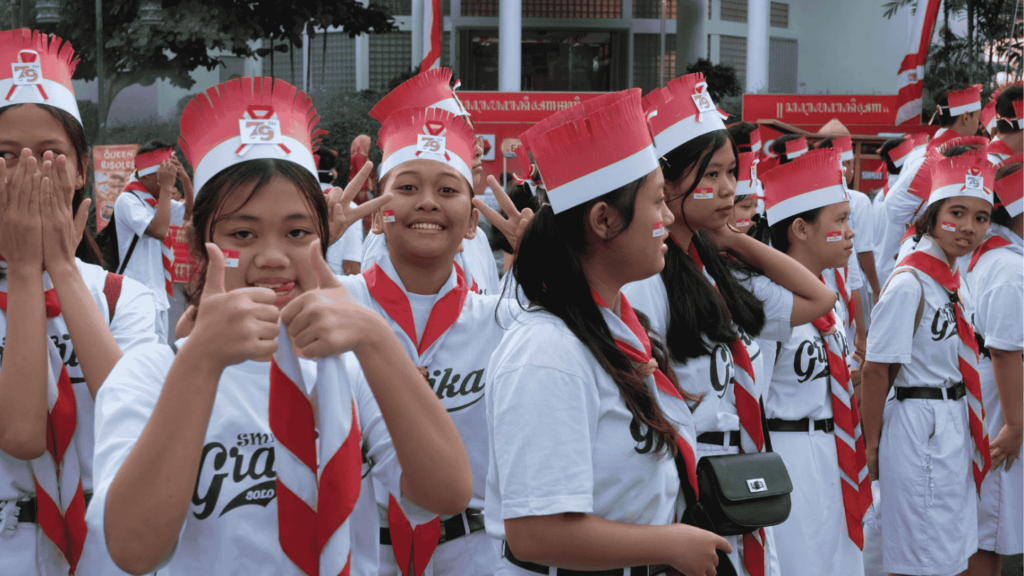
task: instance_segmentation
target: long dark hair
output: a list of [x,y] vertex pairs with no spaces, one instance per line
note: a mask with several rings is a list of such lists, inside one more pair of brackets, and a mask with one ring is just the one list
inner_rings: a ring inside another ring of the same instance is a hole
[[[587,218],[595,203],[605,202],[619,213],[621,223],[620,232],[632,222],[637,193],[645,182],[645,177],[556,215],[549,204],[542,206],[522,237],[512,271],[513,275],[529,301],[561,319],[569,329],[588,349],[600,365],[615,381],[633,418],[631,431],[638,442],[637,452],[666,451],[676,455],[675,428],[664,415],[638,369],[631,360],[618,348],[597,304],[592,297],[591,288],[584,274],[581,256],[589,251],[586,240]],[[652,336],[653,355],[661,369],[686,399],[693,399],[680,389],[656,339]],[[645,330],[650,334],[648,320],[638,313]]]
[[790,246],[788,235],[789,228],[798,217],[811,224],[816,223],[824,207],[818,207],[789,217],[771,225],[768,227],[770,242],[773,247],[783,253],[788,253]]
[[[247,192],[247,196],[239,209],[276,176],[286,179],[297,187],[314,214],[314,224],[321,242],[321,251],[326,255],[329,226],[326,200],[317,180],[309,171],[290,161],[270,159],[255,159],[233,165],[216,174],[197,193],[191,223],[187,226],[189,246],[197,265],[185,294],[187,302],[191,305],[198,305],[206,278],[208,259],[205,243],[209,242],[217,223],[229,217],[233,214],[222,212],[223,204],[237,191]],[[251,190],[244,190],[251,185]]]
[[[692,259],[673,242],[669,242],[665,266],[661,273],[667,291],[669,312],[666,335],[666,344],[672,359],[679,362],[711,354],[704,339],[722,344],[732,342],[737,336],[733,322],[753,337],[759,335],[765,324],[764,305],[733,276],[731,264],[721,257],[713,240],[686,221],[686,225],[694,232],[691,240],[708,273],[715,281],[717,289],[705,278]],[[717,130],[691,140],[673,150],[665,156],[666,167],[663,171],[666,181],[676,183],[690,173],[696,174],[693,183],[682,195],[683,201],[697,188],[715,152],[728,143],[736,154],[736,147],[725,130]]]

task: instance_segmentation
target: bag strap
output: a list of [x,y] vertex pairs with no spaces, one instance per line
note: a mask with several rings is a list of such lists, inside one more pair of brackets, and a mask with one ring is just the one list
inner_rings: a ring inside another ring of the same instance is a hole
[[[117,273],[123,275],[127,265],[140,238],[139,234],[133,234],[133,238],[123,260],[122,260]],[[145,201],[133,191],[128,191],[141,202],[145,203]]]
[[124,277],[122,275],[108,272],[106,276],[103,291],[108,305],[109,313],[109,323],[112,324],[115,314],[117,303],[122,290],[123,281]]
[[[896,275],[907,272],[913,275],[917,280],[921,288],[921,296],[915,316],[915,320],[913,326],[913,335],[915,335],[923,315],[925,301],[924,290],[924,285],[914,268],[907,267],[892,274],[886,282],[879,295],[879,299],[889,284]],[[888,372],[888,382],[889,388],[893,387],[902,364],[890,364]]]

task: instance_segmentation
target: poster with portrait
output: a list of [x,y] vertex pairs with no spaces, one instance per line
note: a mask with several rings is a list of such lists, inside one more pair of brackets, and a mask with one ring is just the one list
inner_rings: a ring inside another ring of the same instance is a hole
[[115,202],[120,192],[125,186],[134,170],[134,157],[140,146],[133,144],[127,145],[113,145],[93,146],[92,151],[94,170],[94,183],[96,215],[96,228],[98,232],[104,228],[112,216]]

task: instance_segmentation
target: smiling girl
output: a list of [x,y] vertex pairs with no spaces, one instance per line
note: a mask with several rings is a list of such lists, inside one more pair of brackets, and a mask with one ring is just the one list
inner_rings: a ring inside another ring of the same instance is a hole
[[990,465],[989,440],[984,428],[977,342],[963,310],[957,259],[971,253],[985,238],[992,212],[993,169],[983,150],[955,146],[930,165],[931,194],[921,217],[915,224],[919,242],[898,264],[874,311],[863,377],[864,430],[872,476],[879,480],[882,502],[883,568],[892,574],[945,574],[963,571],[978,548],[977,492]]
[[[87,515],[92,531],[104,535],[109,558],[97,558],[97,574],[116,572],[175,574],[310,574],[310,549],[316,542],[295,540],[310,529],[310,521],[296,515],[296,494],[283,473],[296,465],[295,430],[281,425],[281,406],[295,407],[290,412],[315,409],[321,433],[330,420],[346,416],[315,406],[327,396],[319,387],[338,385],[332,381],[318,382],[307,405],[279,388],[278,345],[293,345],[304,358],[332,358],[348,351],[357,425],[362,434],[363,471],[426,509],[442,512],[462,510],[469,495],[469,467],[456,430],[385,323],[377,315],[354,303],[323,260],[328,228],[326,201],[317,182],[311,134],[318,118],[307,96],[286,83],[267,78],[242,78],[216,86],[190,100],[182,116],[180,145],[194,168],[197,194],[190,245],[199,267],[189,297],[198,310],[190,336],[178,340],[174,349],[153,344],[120,361],[98,399],[97,496]],[[376,572],[375,514],[352,521],[352,570],[359,574]],[[316,382],[318,366],[306,360],[298,360],[303,383]],[[247,127],[265,128],[263,144],[238,129],[242,119]],[[278,342],[281,323],[290,342]],[[311,451],[314,430],[307,429]]]

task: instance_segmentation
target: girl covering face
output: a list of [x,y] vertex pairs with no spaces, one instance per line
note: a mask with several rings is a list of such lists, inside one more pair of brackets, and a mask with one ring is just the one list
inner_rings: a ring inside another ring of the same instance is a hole
[[[341,478],[350,489],[366,473],[428,510],[439,512],[464,508],[470,488],[468,463],[452,423],[380,318],[352,301],[323,260],[328,224],[326,204],[312,165],[313,112],[308,99],[288,84],[270,79],[239,79],[218,86],[192,100],[182,116],[182,148],[196,169],[197,197],[190,243],[200,269],[189,297],[196,308],[191,334],[171,347],[147,346],[126,358],[109,379],[109,392],[99,399],[97,466],[102,479],[87,519],[92,531],[105,537],[104,554],[97,554],[98,574],[118,569],[134,573],[176,573],[260,571],[297,575],[350,558],[350,568],[365,574],[376,570],[376,514],[373,508],[373,483],[366,479],[360,490],[333,490],[326,478]],[[275,145],[253,145],[240,159],[238,121],[250,107],[271,107],[285,131],[277,135],[290,151],[284,160]],[[311,482],[321,511],[331,512],[330,502],[344,502],[352,536],[311,551],[308,542],[316,540],[305,481]],[[340,424],[353,428],[334,453],[323,449],[342,439],[333,434]],[[338,356],[351,350],[355,355],[342,363]],[[332,553],[338,544],[350,552]]]
[[76,61],[70,45],[32,30],[0,31],[0,75],[28,59],[39,66],[18,69],[33,83],[16,85],[9,74],[0,80],[8,97],[0,103],[0,286],[0,442],[0,552],[5,572],[21,574],[83,573],[88,563],[82,555],[88,537],[83,515],[93,489],[93,399],[122,353],[155,341],[153,297],[142,285],[103,271],[98,251],[88,235],[82,237],[91,200],[83,200],[89,152],[70,80]]

